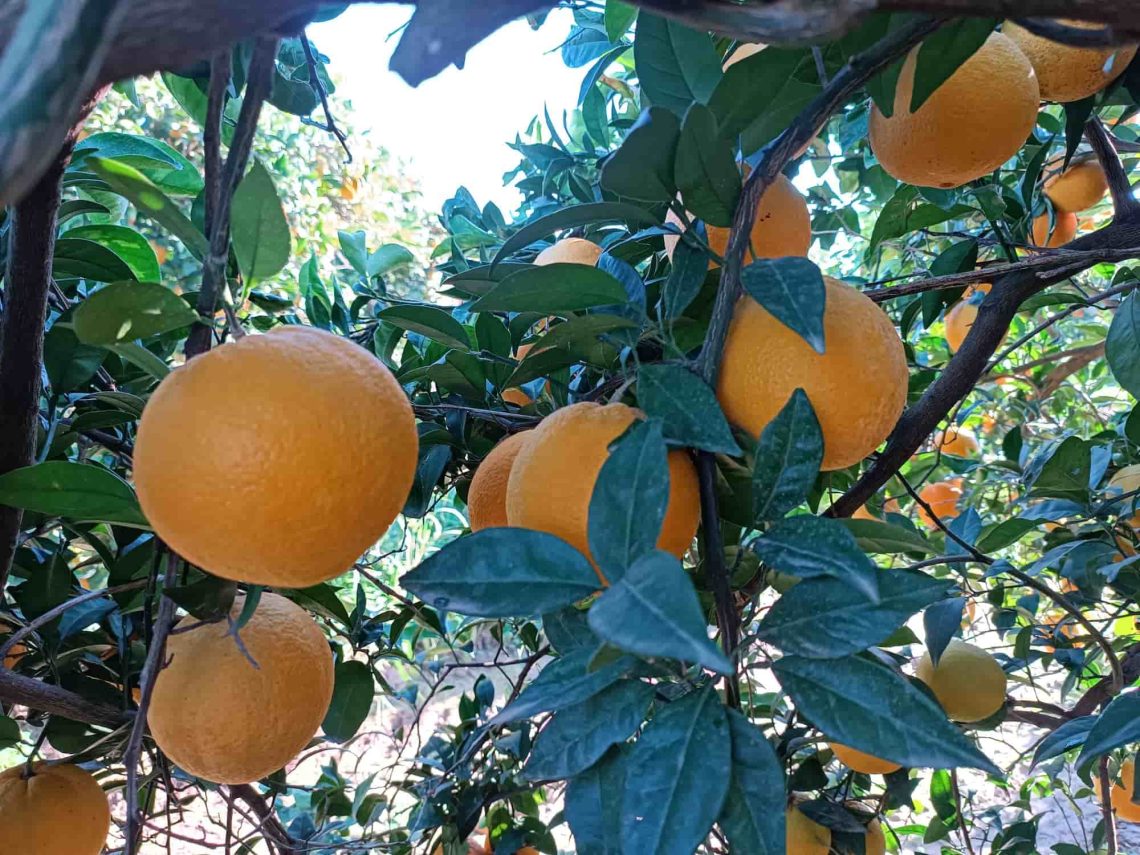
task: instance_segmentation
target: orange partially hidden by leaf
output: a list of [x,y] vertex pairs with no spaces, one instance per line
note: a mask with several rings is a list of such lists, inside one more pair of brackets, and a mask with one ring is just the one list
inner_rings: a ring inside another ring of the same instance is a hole
[[[1026,56],[1036,71],[1042,100],[1066,103],[1081,100],[1097,93],[1123,73],[1137,52],[1136,44],[1114,47],[1080,47],[1063,44],[1033,33],[1012,21],[1006,21],[1001,29]],[[1098,23],[1066,19],[1059,21],[1069,27],[1092,29],[1100,27]]]
[[851,514],[851,518],[854,519],[877,521],[877,518],[867,509],[865,505],[862,505]]
[[936,449],[940,449],[942,453],[959,457],[972,457],[980,452],[980,445],[975,435],[970,430],[957,426],[951,426],[938,435],[935,445]]
[[931,689],[951,720],[968,723],[982,721],[1000,710],[1005,700],[1007,681],[1006,674],[992,655],[977,646],[952,638],[935,667],[928,651],[917,664],[916,676]]
[[[963,494],[962,486],[964,481],[960,478],[954,478],[946,481],[931,483],[925,486],[919,492],[920,498],[929,505],[932,512],[939,519],[945,522],[958,516],[959,511],[957,505]],[[923,524],[932,529],[937,527],[935,521],[922,505],[915,503],[918,515]]]
[[795,805],[787,808],[785,817],[786,821],[786,854],[791,855],[827,855],[831,850],[831,830],[812,820]]
[[900,769],[901,765],[891,761],[883,760],[874,756],[835,742],[828,742],[829,746],[838,760],[846,766],[854,771],[866,774],[885,775]]
[[537,265],[542,266],[559,263],[571,263],[589,266],[595,266],[602,252],[602,247],[582,238],[573,237],[559,240],[539,253],[533,262]]
[[[1122,764],[1117,781],[1112,784],[1110,791],[1110,800],[1112,808],[1118,819],[1133,823],[1140,822],[1140,805],[1132,802],[1135,774],[1135,760],[1129,759]],[[1099,798],[1103,798],[1099,775],[1094,775],[1094,785]]]
[[510,472],[519,453],[529,438],[529,432],[513,434],[499,442],[484,459],[477,469],[468,493],[469,524],[472,532],[486,528],[507,526],[507,486]]
[[[1088,156],[1081,158],[1074,158],[1069,168],[1047,180],[1044,187],[1044,192],[1052,201],[1057,210],[1077,213],[1097,205],[1108,191],[1107,180],[1103,169],[1095,156]],[[1060,170],[1063,159],[1058,159],[1046,167]]]
[[[5,656],[2,664],[5,669],[11,670],[15,668],[26,653],[28,649],[22,642],[17,642],[8,652]],[[0,622],[0,644],[2,644],[13,631],[7,624]]]
[[25,777],[25,767],[23,763],[0,773],[0,853],[7,855],[99,855],[103,850],[111,823],[111,813],[105,793],[92,775],[76,766],[35,764],[31,777]]
[[1069,243],[1075,238],[1078,228],[1078,223],[1076,214],[1070,212],[1056,211],[1052,230],[1050,230],[1050,221],[1047,213],[1040,215],[1034,219],[1032,229],[1032,242],[1034,246],[1044,248],[1057,248]]

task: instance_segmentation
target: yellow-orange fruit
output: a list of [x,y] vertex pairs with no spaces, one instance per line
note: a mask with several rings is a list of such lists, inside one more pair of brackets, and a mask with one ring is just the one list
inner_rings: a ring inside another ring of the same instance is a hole
[[239,581],[282,587],[307,587],[341,574],[384,533],[405,504],[416,468],[418,439],[413,411],[399,383],[379,360],[351,341],[313,328],[282,327],[216,348],[168,374],[151,397],[140,421],[134,459],[134,478],[142,508],[158,535],[178,553],[212,574]]
[[935,669],[929,653],[925,654],[916,667],[916,676],[931,689],[951,720],[966,723],[980,721],[996,713],[1004,705],[1007,682],[1006,674],[991,654],[972,644],[954,638],[944,651]]
[[111,814],[106,796],[99,784],[89,773],[73,765],[51,765],[34,764],[32,777],[24,778],[25,766],[21,765],[0,772],[0,855],[100,855],[111,825]]
[[[228,622],[212,623],[169,636],[166,654],[169,663],[156,678],[147,721],[157,744],[174,763],[191,774],[216,783],[235,784],[257,781],[285,766],[313,737],[328,710],[333,688],[333,660],[326,639],[314,620],[300,607],[279,595],[263,592],[252,617],[239,632],[247,657],[229,631]],[[239,596],[230,615],[238,617],[245,601]],[[178,627],[192,626],[198,619],[187,616]]]
[[900,764],[878,758],[839,743],[829,742],[829,746],[838,760],[846,766],[854,771],[866,774],[886,775],[901,768]]
[[[1136,54],[1137,45],[1119,47],[1085,48],[1062,44],[1036,35],[1012,21],[1006,21],[1001,29],[1026,56],[1037,73],[1041,99],[1064,103],[1081,100],[1098,92],[1122,74]],[[1063,25],[1085,29],[1098,28],[1101,24],[1072,20],[1062,20]]]
[[730,56],[725,59],[722,65],[723,70],[727,71],[733,65],[741,61],[757,54],[764,50],[767,45],[760,43],[742,43],[736,47]]
[[527,406],[535,401],[532,397],[519,387],[512,387],[502,391],[502,399],[506,402],[521,407]]
[[865,838],[865,855],[885,855],[886,851],[886,838],[880,822],[877,819],[873,819],[868,823]]
[[[789,180],[781,175],[765,192],[757,207],[757,214],[751,233],[750,252],[745,255],[748,262],[757,258],[777,258],[791,256],[806,256],[811,245],[811,220],[805,199]],[[708,243],[713,252],[723,257],[727,249],[731,229],[709,226],[707,230]],[[667,234],[664,238],[667,256],[671,259],[679,237]],[[670,211],[666,221],[679,226],[681,221]]]
[[867,508],[865,505],[862,505],[851,514],[851,519],[858,519],[876,521],[878,518],[873,515]]
[[897,85],[893,114],[888,119],[874,106],[870,121],[870,144],[882,167],[896,179],[917,186],[953,188],[993,172],[1018,152],[1036,124],[1040,95],[1033,67],[1012,41],[1001,33],[993,33],[982,47],[943,83],[915,113],[910,111],[919,47],[911,51],[904,65]]
[[895,327],[885,313],[862,292],[826,276],[826,302],[824,315],[825,353],[816,353],[799,334],[787,327],[748,296],[738,301],[728,333],[717,388],[718,397],[728,419],[757,438],[799,387],[805,391],[820,423],[824,439],[823,470],[843,469],[860,461],[886,439],[901,414],[907,395],[908,373],[904,349]]
[[[963,494],[962,486],[963,482],[961,478],[954,478],[944,481],[927,484],[919,493],[920,498],[930,506],[931,510],[936,517],[944,522],[954,518],[959,514],[957,505]],[[923,524],[932,529],[937,527],[935,521],[922,505],[916,504],[916,508],[920,519]]]
[[970,457],[979,453],[980,445],[974,433],[968,429],[957,426],[951,426],[939,434],[936,441],[936,448],[940,448],[941,453],[959,457]]
[[[1089,156],[1078,159],[1074,158],[1069,168],[1047,180],[1043,190],[1053,203],[1057,210],[1073,213],[1083,211],[1098,204],[1108,191],[1107,180],[1103,169],[1095,156]],[[1046,167],[1059,169],[1062,161],[1060,159]]]
[[[1108,492],[1110,497],[1114,495],[1119,496],[1133,493],[1140,489],[1140,464],[1135,464],[1121,468],[1113,475],[1108,484]],[[1132,495],[1127,498],[1116,503],[1114,510],[1119,514],[1127,513],[1131,508],[1140,508],[1140,495]],[[1125,521],[1129,526],[1140,532],[1140,509],[1135,514]]]
[[601,247],[585,239],[573,237],[560,240],[540,252],[533,262],[537,265],[543,266],[558,263],[571,263],[595,266],[602,252]]
[[530,436],[528,432],[511,435],[499,442],[484,459],[477,469],[468,491],[468,504],[470,528],[474,532],[486,528],[507,526],[507,485],[511,469],[517,456]]
[[960,302],[954,305],[946,314],[944,318],[945,336],[948,346],[952,353],[957,351],[961,346],[978,315],[978,298],[971,299],[975,293],[988,294],[992,287],[992,283],[979,283],[968,287]]
[[[561,409],[542,421],[519,452],[510,473],[507,491],[507,512],[510,525],[553,533],[589,557],[587,528],[589,504],[598,475],[609,454],[609,447],[635,420],[644,417],[640,410],[621,404],[601,405],[584,401]],[[675,450],[668,454],[670,484],[667,510],[657,546],[679,557],[688,550],[696,533],[700,512],[696,470],[691,458],[683,451]]]
[[[27,652],[27,646],[21,642],[17,642],[7,653],[4,657],[2,664],[5,669],[11,670],[15,668],[23,657]],[[0,622],[0,644],[4,643],[13,631],[7,624]]]
[[[1129,759],[1122,764],[1117,781],[1113,783],[1110,789],[1110,803],[1118,819],[1133,823],[1140,822],[1140,805],[1132,802],[1135,774],[1135,760]],[[1103,799],[1099,776],[1094,776],[1095,789],[1099,798]]]
[[1050,222],[1048,213],[1041,214],[1033,220],[1032,229],[1032,240],[1034,247],[1057,248],[1063,246],[1073,240],[1078,230],[1078,221],[1075,213],[1060,211],[1056,211],[1052,231],[1050,231]]
[[798,807],[790,806],[786,811],[786,855],[828,855],[831,847],[831,834],[830,829],[811,820]]

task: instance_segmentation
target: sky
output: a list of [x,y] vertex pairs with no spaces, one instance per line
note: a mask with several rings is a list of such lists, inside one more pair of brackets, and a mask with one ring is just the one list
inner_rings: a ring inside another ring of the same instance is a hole
[[421,181],[426,210],[437,211],[462,183],[481,204],[494,200],[506,213],[514,209],[522,197],[515,190],[502,187],[502,174],[519,163],[519,155],[505,144],[548,104],[554,122],[576,105],[578,88],[587,69],[567,69],[557,49],[570,30],[569,12],[555,11],[540,30],[533,32],[524,20],[510,23],[470,51],[463,70],[452,67],[414,90],[387,67],[398,36],[388,37],[411,16],[411,6],[357,4],[333,21],[311,26],[308,31],[313,42],[330,60],[330,69],[339,82],[338,94],[352,100],[353,110],[346,124],[359,133],[368,130],[374,140],[408,162],[410,173]]

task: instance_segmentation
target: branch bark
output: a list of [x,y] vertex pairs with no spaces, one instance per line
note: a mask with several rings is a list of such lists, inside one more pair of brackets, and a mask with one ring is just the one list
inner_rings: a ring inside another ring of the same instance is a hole
[[9,705],[19,705],[33,710],[63,717],[75,721],[114,728],[130,720],[130,715],[122,710],[103,704],[89,701],[74,693],[59,687],[0,668],[0,702]]

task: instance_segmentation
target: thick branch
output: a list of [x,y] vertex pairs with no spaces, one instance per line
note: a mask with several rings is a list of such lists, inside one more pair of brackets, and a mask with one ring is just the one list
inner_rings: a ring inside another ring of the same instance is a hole
[[0,668],[0,702],[9,705],[20,705],[33,710],[63,717],[74,721],[115,728],[130,720],[129,715],[119,709],[96,702],[91,702],[68,690]]
[[1094,115],[1086,125],[1085,134],[1093,149],[1104,172],[1112,199],[1117,220],[1127,220],[1140,216],[1140,204],[1135,197],[1127,173],[1122,164],[1119,154],[1099,117]]

